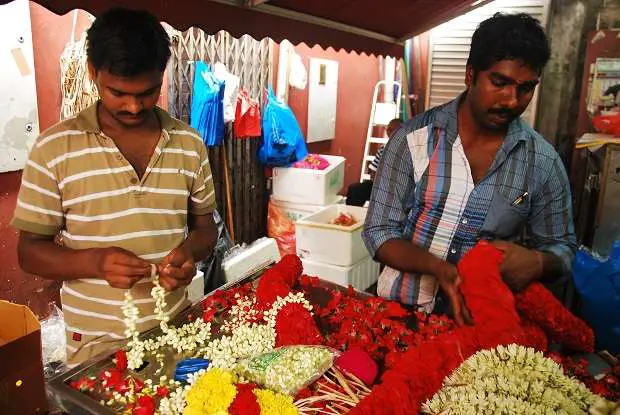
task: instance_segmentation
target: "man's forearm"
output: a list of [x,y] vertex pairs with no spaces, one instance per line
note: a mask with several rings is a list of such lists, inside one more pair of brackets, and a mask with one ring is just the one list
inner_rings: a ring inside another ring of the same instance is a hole
[[25,241],[20,238],[18,246],[18,256],[20,267],[26,272],[40,276],[44,278],[60,281],[71,280],[83,278],[99,278],[96,274],[97,266],[92,250],[75,250],[57,245],[51,240],[42,239],[38,240],[29,240]]
[[438,272],[438,268],[446,262],[439,259],[424,249],[415,245],[408,241],[397,239],[393,239],[384,243],[377,251],[377,259],[382,263],[390,267],[403,272],[426,274],[434,275]]
[[[201,218],[190,225],[191,230],[188,236],[182,245],[182,248],[186,250],[191,256],[196,263],[209,257],[212,253],[217,241],[217,229],[211,215],[208,219]],[[199,227],[196,226],[196,222],[202,222]]]

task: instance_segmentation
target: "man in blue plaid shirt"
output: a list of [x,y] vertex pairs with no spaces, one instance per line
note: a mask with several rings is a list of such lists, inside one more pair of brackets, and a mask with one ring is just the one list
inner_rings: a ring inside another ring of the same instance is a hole
[[[552,279],[569,272],[576,247],[569,184],[561,159],[550,144],[520,118],[532,99],[542,71],[550,56],[548,40],[539,22],[527,14],[509,15],[497,14],[480,24],[473,36],[466,72],[466,91],[454,101],[421,114],[401,127],[386,145],[376,177],[363,235],[367,247],[375,259],[386,265],[378,284],[378,294],[429,311],[452,312],[459,325],[468,321],[468,314],[458,287],[461,280],[455,266],[459,259],[481,239],[489,240],[506,254],[500,271],[505,281],[516,292],[539,278]],[[528,248],[518,243],[526,230],[530,241]]]

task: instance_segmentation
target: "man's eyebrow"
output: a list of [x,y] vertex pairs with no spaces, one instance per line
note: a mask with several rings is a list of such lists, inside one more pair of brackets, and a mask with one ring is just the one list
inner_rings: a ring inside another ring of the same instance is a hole
[[493,72],[489,75],[493,77],[494,77],[506,83],[517,84],[527,86],[535,86],[539,84],[539,80],[531,80],[520,83],[516,81],[516,80],[501,73],[497,72]]

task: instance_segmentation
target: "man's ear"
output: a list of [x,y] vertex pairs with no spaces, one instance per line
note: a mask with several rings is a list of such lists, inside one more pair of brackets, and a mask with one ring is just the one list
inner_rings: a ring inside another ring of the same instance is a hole
[[90,78],[92,82],[96,84],[97,78],[97,71],[90,61],[89,63],[88,61],[88,73]]
[[475,75],[473,67],[471,65],[467,65],[466,68],[465,80],[465,84],[468,88],[475,83]]

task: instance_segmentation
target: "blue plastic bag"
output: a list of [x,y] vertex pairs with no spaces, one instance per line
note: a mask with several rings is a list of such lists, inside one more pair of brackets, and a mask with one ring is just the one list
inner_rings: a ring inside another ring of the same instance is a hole
[[576,288],[581,297],[583,305],[583,316],[595,331],[597,348],[615,354],[620,354],[620,241],[617,241],[612,248],[609,258],[603,261],[593,257],[591,253],[583,249],[577,252],[573,266],[573,276]]
[[267,101],[263,114],[262,124],[263,134],[263,141],[258,153],[259,161],[264,165],[270,167],[284,167],[290,164],[305,158],[308,153],[303,135],[295,117],[291,109],[285,103],[279,102],[270,86],[269,86]]
[[208,65],[201,61],[196,63],[192,96],[192,101],[190,118],[191,126],[199,132],[204,141],[207,146],[211,147],[220,145],[223,141],[225,132],[224,117],[224,91],[225,87],[224,82],[217,79],[208,66]]

